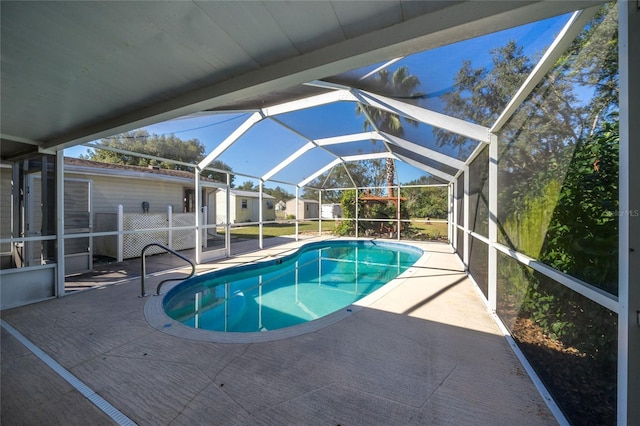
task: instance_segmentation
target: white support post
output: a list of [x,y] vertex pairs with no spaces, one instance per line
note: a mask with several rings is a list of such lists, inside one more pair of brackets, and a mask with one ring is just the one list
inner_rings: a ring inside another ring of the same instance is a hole
[[202,203],[202,199],[200,179],[200,169],[196,167],[194,170],[194,189],[195,211],[194,210],[195,218],[195,223],[196,227],[195,232],[195,263],[199,265],[202,261],[202,217],[201,213]]
[[358,238],[359,212],[358,193],[358,189],[356,186],[355,191],[355,237]]
[[261,179],[259,182],[259,206],[258,210],[259,214],[259,248],[261,249],[265,248],[263,246],[263,182]]
[[321,188],[318,192],[318,228],[319,236],[323,235],[322,234],[322,190]]
[[[398,183],[397,190],[397,204],[396,208],[397,224],[397,234],[396,238],[399,242],[401,238],[401,209],[400,202],[401,204],[400,190],[400,186]],[[399,182],[399,178],[397,181]],[[396,172],[397,174],[397,169]]]
[[458,230],[457,225],[458,227],[458,211],[459,205],[458,207],[459,202],[457,201],[458,187],[458,179],[453,180],[453,209],[452,228],[452,232],[451,237],[454,248],[457,252],[459,248],[458,245],[457,234]]
[[56,227],[57,253],[56,252],[57,266],[56,273],[57,271],[55,295],[60,298],[65,295],[65,243],[64,236],[65,232],[64,213],[65,209],[64,202],[64,154],[62,150],[56,152],[56,216],[57,220]]
[[173,232],[172,228],[173,224],[172,210],[172,206],[168,204],[167,209],[167,220],[168,224],[167,243],[167,247],[172,248],[173,248]]
[[490,137],[489,154],[489,202],[488,235],[490,243],[488,249],[488,295],[487,295],[489,307],[495,312],[497,308],[497,251],[494,244],[497,243],[497,222],[498,204],[497,200],[498,194],[498,142],[497,135],[491,133]]
[[299,226],[298,222],[299,218],[299,200],[300,202],[299,195],[299,188],[300,187],[296,186],[295,197],[295,227],[295,240],[299,242]]
[[230,172],[226,174],[227,179],[225,192],[226,200],[226,214],[225,237],[225,245],[226,249],[225,251],[226,257],[231,257],[231,196],[230,192],[231,188],[231,177]]
[[447,226],[448,233],[447,237],[449,244],[453,245],[453,241],[454,241],[453,237],[454,233],[453,222],[453,211],[454,207],[453,194],[453,183],[449,183],[448,187],[448,192],[447,196],[448,204],[447,218],[448,228]]
[[123,222],[124,216],[123,209],[123,205],[119,204],[117,211],[117,232],[118,230],[117,239],[117,262],[123,262]]
[[470,186],[469,167],[467,164],[464,168],[464,184],[463,207],[463,226],[464,230],[463,237],[463,243],[464,247],[463,252],[463,262],[467,271],[469,268],[469,261],[470,249],[469,244],[470,240],[469,229],[470,220],[469,215],[469,194]]
[[202,215],[203,229],[202,233],[203,237],[203,247],[206,248],[208,247],[208,227],[207,229],[208,221],[208,206],[203,206],[202,211]]
[[620,1],[618,5],[619,15],[619,47],[620,95],[619,104],[620,116],[619,179],[619,274],[618,342],[617,424],[622,425],[640,424],[640,344],[640,168],[636,167],[640,160],[640,129],[640,105],[637,101],[640,97],[640,12],[640,6],[637,1]]

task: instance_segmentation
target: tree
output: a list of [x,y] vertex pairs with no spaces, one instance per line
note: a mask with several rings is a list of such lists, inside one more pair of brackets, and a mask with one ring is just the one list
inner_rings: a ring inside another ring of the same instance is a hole
[[253,191],[257,191],[260,189],[256,186],[254,186],[253,182],[249,181],[246,181],[244,182],[238,186],[236,188],[240,190]]
[[[605,4],[592,21],[558,60],[547,76],[520,107],[498,136],[501,143],[501,185],[510,187],[500,193],[511,201],[502,203],[502,215],[516,214],[519,207],[525,204],[524,196],[541,195],[545,190],[544,183],[568,169],[576,145],[586,137],[594,134],[611,113],[617,109],[617,28],[615,6]],[[443,96],[445,114],[490,127],[532,70],[537,58],[528,58],[516,41],[509,41],[503,46],[491,51],[491,66],[474,68],[471,61],[465,61],[455,77],[451,91]],[[465,150],[466,138],[443,130],[435,130],[437,140],[440,146],[449,145]],[[593,90],[593,96],[586,95]]]
[[[304,188],[303,194],[303,198],[318,200],[318,192],[315,188],[354,188],[354,182],[357,187],[376,186],[379,182],[376,178],[382,165],[380,160],[366,160],[355,163],[348,163],[343,166],[341,165],[335,167],[331,170],[321,175],[310,184],[310,188]],[[339,203],[342,198],[342,194],[344,191],[330,189],[323,191],[323,203]]]
[[409,213],[409,217],[420,217],[424,218],[428,217],[433,218],[446,219],[448,212],[448,190],[446,186],[428,187],[408,187],[411,185],[425,185],[439,183],[433,178],[423,176],[418,179],[407,183],[407,187],[402,189],[402,196],[407,199],[402,203]]
[[[391,97],[409,98],[417,95],[416,90],[421,84],[418,77],[411,75],[407,66],[399,67],[392,75],[387,69],[379,71],[376,75],[374,83],[381,93]],[[400,116],[368,105],[358,104],[356,110],[356,115],[364,115],[366,119],[363,126],[365,132],[371,130],[374,126],[382,132],[393,134],[400,137],[404,135],[404,129]],[[392,189],[395,179],[395,160],[389,157],[385,162],[385,177],[387,185],[389,189],[389,196],[392,196]],[[409,119],[404,119],[408,123],[417,126],[417,122]]]
[[290,193],[283,188],[279,186],[275,187],[277,188],[265,188],[263,189],[264,193],[268,194],[272,196],[276,199],[276,202],[281,201],[285,201],[292,199],[295,195]]
[[[499,241],[555,269],[577,278],[615,295],[618,290],[617,264],[618,236],[618,97],[616,4],[605,4],[519,108],[498,135],[498,213]],[[498,263],[498,311],[525,353],[552,392],[560,395],[561,408],[575,424],[605,424],[615,417],[615,387],[617,327],[615,314],[535,270],[505,256]],[[473,68],[471,62],[465,62],[456,76],[452,92],[445,96],[445,113],[490,127],[532,68],[533,61],[524,56],[522,48],[512,41],[493,51],[491,67]],[[439,144],[464,148],[465,140],[446,131],[436,131]]]
[[[98,145],[139,154],[169,159],[191,164],[196,164],[205,158],[205,147],[198,139],[182,140],[172,134],[168,136],[164,135],[149,134],[147,130],[142,129],[117,135],[109,138],[103,138]],[[144,167],[155,166],[165,169],[193,171],[193,167],[127,154],[95,148],[86,154],[79,157],[100,162],[140,166]],[[226,173],[205,170],[201,175],[226,183]],[[215,160],[210,166],[217,169],[231,171],[230,167],[222,162]],[[232,173],[231,182],[233,187],[234,176]]]

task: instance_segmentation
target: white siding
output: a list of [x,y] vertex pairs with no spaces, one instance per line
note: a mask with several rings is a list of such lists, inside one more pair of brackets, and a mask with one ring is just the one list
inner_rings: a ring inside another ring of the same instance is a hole
[[[298,219],[317,219],[319,216],[319,206],[318,202],[307,200],[300,199],[298,202]],[[286,215],[296,215],[296,199],[292,199],[286,202]]]
[[[238,195],[231,192],[230,223],[259,222],[258,206],[259,200],[258,196]],[[216,195],[216,201],[217,223],[223,223],[226,210],[226,192],[221,190]],[[265,221],[275,220],[276,217],[273,199],[263,199],[263,217]],[[247,205],[246,209],[242,209],[242,200],[246,200]],[[267,205],[270,201],[272,208],[268,210]]]
[[122,177],[76,174],[67,172],[66,177],[90,178],[93,183],[93,213],[112,213],[117,211],[118,204],[122,204],[125,213],[142,213],[142,201],[149,201],[149,213],[163,213],[167,212],[167,206],[171,205],[175,213],[181,213],[183,209],[184,185],[180,183],[172,183],[159,180]]
[[[241,196],[236,196],[232,193],[232,201],[235,197],[236,216],[235,214],[234,223],[238,223],[249,222],[254,221],[252,217],[253,208],[253,204],[257,200],[252,198]],[[247,208],[245,209],[242,208],[242,203],[243,199],[247,201]]]
[[[216,223],[220,224],[227,223],[226,216],[226,207],[227,205],[226,192],[222,191],[218,191],[215,196],[216,210]],[[233,196],[231,204],[232,208],[230,214],[232,219],[234,217],[233,204]]]

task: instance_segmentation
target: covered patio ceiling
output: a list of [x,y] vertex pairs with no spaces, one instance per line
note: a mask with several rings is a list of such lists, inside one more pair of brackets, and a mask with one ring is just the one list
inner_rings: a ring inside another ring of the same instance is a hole
[[[352,2],[348,1],[324,2],[106,2],[1,2],[2,11],[2,160],[11,161],[36,152],[51,152],[175,118],[201,115],[237,117],[240,124],[197,165],[202,170],[233,147],[242,147],[244,134],[268,125],[294,134],[298,141],[286,146],[264,141],[280,153],[279,162],[262,167],[257,178],[304,186],[331,168],[355,161],[389,157],[407,163],[442,181],[449,183],[510,116],[591,17],[592,10],[567,17],[558,38],[550,37],[540,62],[495,123],[470,123],[443,113],[435,104],[414,99],[404,99],[378,90],[372,77],[378,70],[412,66],[419,57],[446,45],[600,4],[593,1],[549,2],[412,2],[398,1]],[[417,124],[418,130],[403,135],[382,131],[366,111],[373,107]],[[455,133],[466,140],[457,151],[433,144],[434,129]],[[339,125],[334,133],[324,133],[303,126],[310,114],[330,128],[336,116],[355,123]],[[313,169],[299,164],[303,158],[312,158]],[[297,166],[306,169],[303,175],[287,172]],[[435,97],[434,87],[421,98]],[[427,69],[439,67],[432,56],[433,65],[417,67]],[[356,120],[357,104],[364,106]]]

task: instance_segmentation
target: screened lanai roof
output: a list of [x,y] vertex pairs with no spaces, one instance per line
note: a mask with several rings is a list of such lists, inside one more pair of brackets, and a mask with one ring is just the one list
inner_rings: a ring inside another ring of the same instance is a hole
[[[170,119],[177,137],[190,138],[190,130],[207,128],[204,142],[209,152],[200,169],[219,159],[238,173],[264,180],[305,186],[322,173],[369,159],[394,158],[403,167],[414,168],[443,182],[452,181],[478,149],[488,142],[494,118],[473,122],[459,118],[443,98],[452,90],[456,73],[466,59],[475,67],[491,66],[491,51],[514,39],[534,62],[543,58],[541,71],[523,86],[522,93],[514,93],[513,106],[529,91],[593,14],[571,15],[574,10],[601,2],[292,2],[192,2],[156,4],[108,2],[2,2],[2,158],[7,161],[38,149],[42,152],[78,145],[129,130],[153,125]],[[380,70],[391,73],[404,66],[420,83],[409,93],[400,93],[378,84]],[[377,109],[399,117],[403,132],[380,128],[369,114]],[[459,135],[455,146],[438,140],[439,131]],[[560,46],[552,47],[560,33]]]
[[[304,186],[335,168],[349,169],[351,164],[372,159],[392,159],[444,183],[453,181],[473,156],[488,142],[496,117],[487,116],[477,122],[467,119],[449,106],[446,97],[453,90],[457,71],[467,60],[473,68],[492,68],[492,53],[511,41],[515,41],[529,60],[538,64],[540,72],[521,78],[521,92],[512,93],[514,104],[523,98],[593,15],[593,11],[581,11],[557,16],[467,40],[423,51],[305,83],[266,97],[256,97],[206,111],[174,121],[181,136],[205,127],[209,128],[212,151],[199,167],[204,167],[214,160],[220,160],[235,171],[241,170],[262,181],[272,181]],[[419,82],[411,93],[401,93],[392,85],[381,85],[380,73],[387,72],[389,76],[404,68]],[[397,116],[400,128],[380,128],[372,113],[377,110]],[[491,99],[494,108],[501,112],[509,106],[509,99]]]

